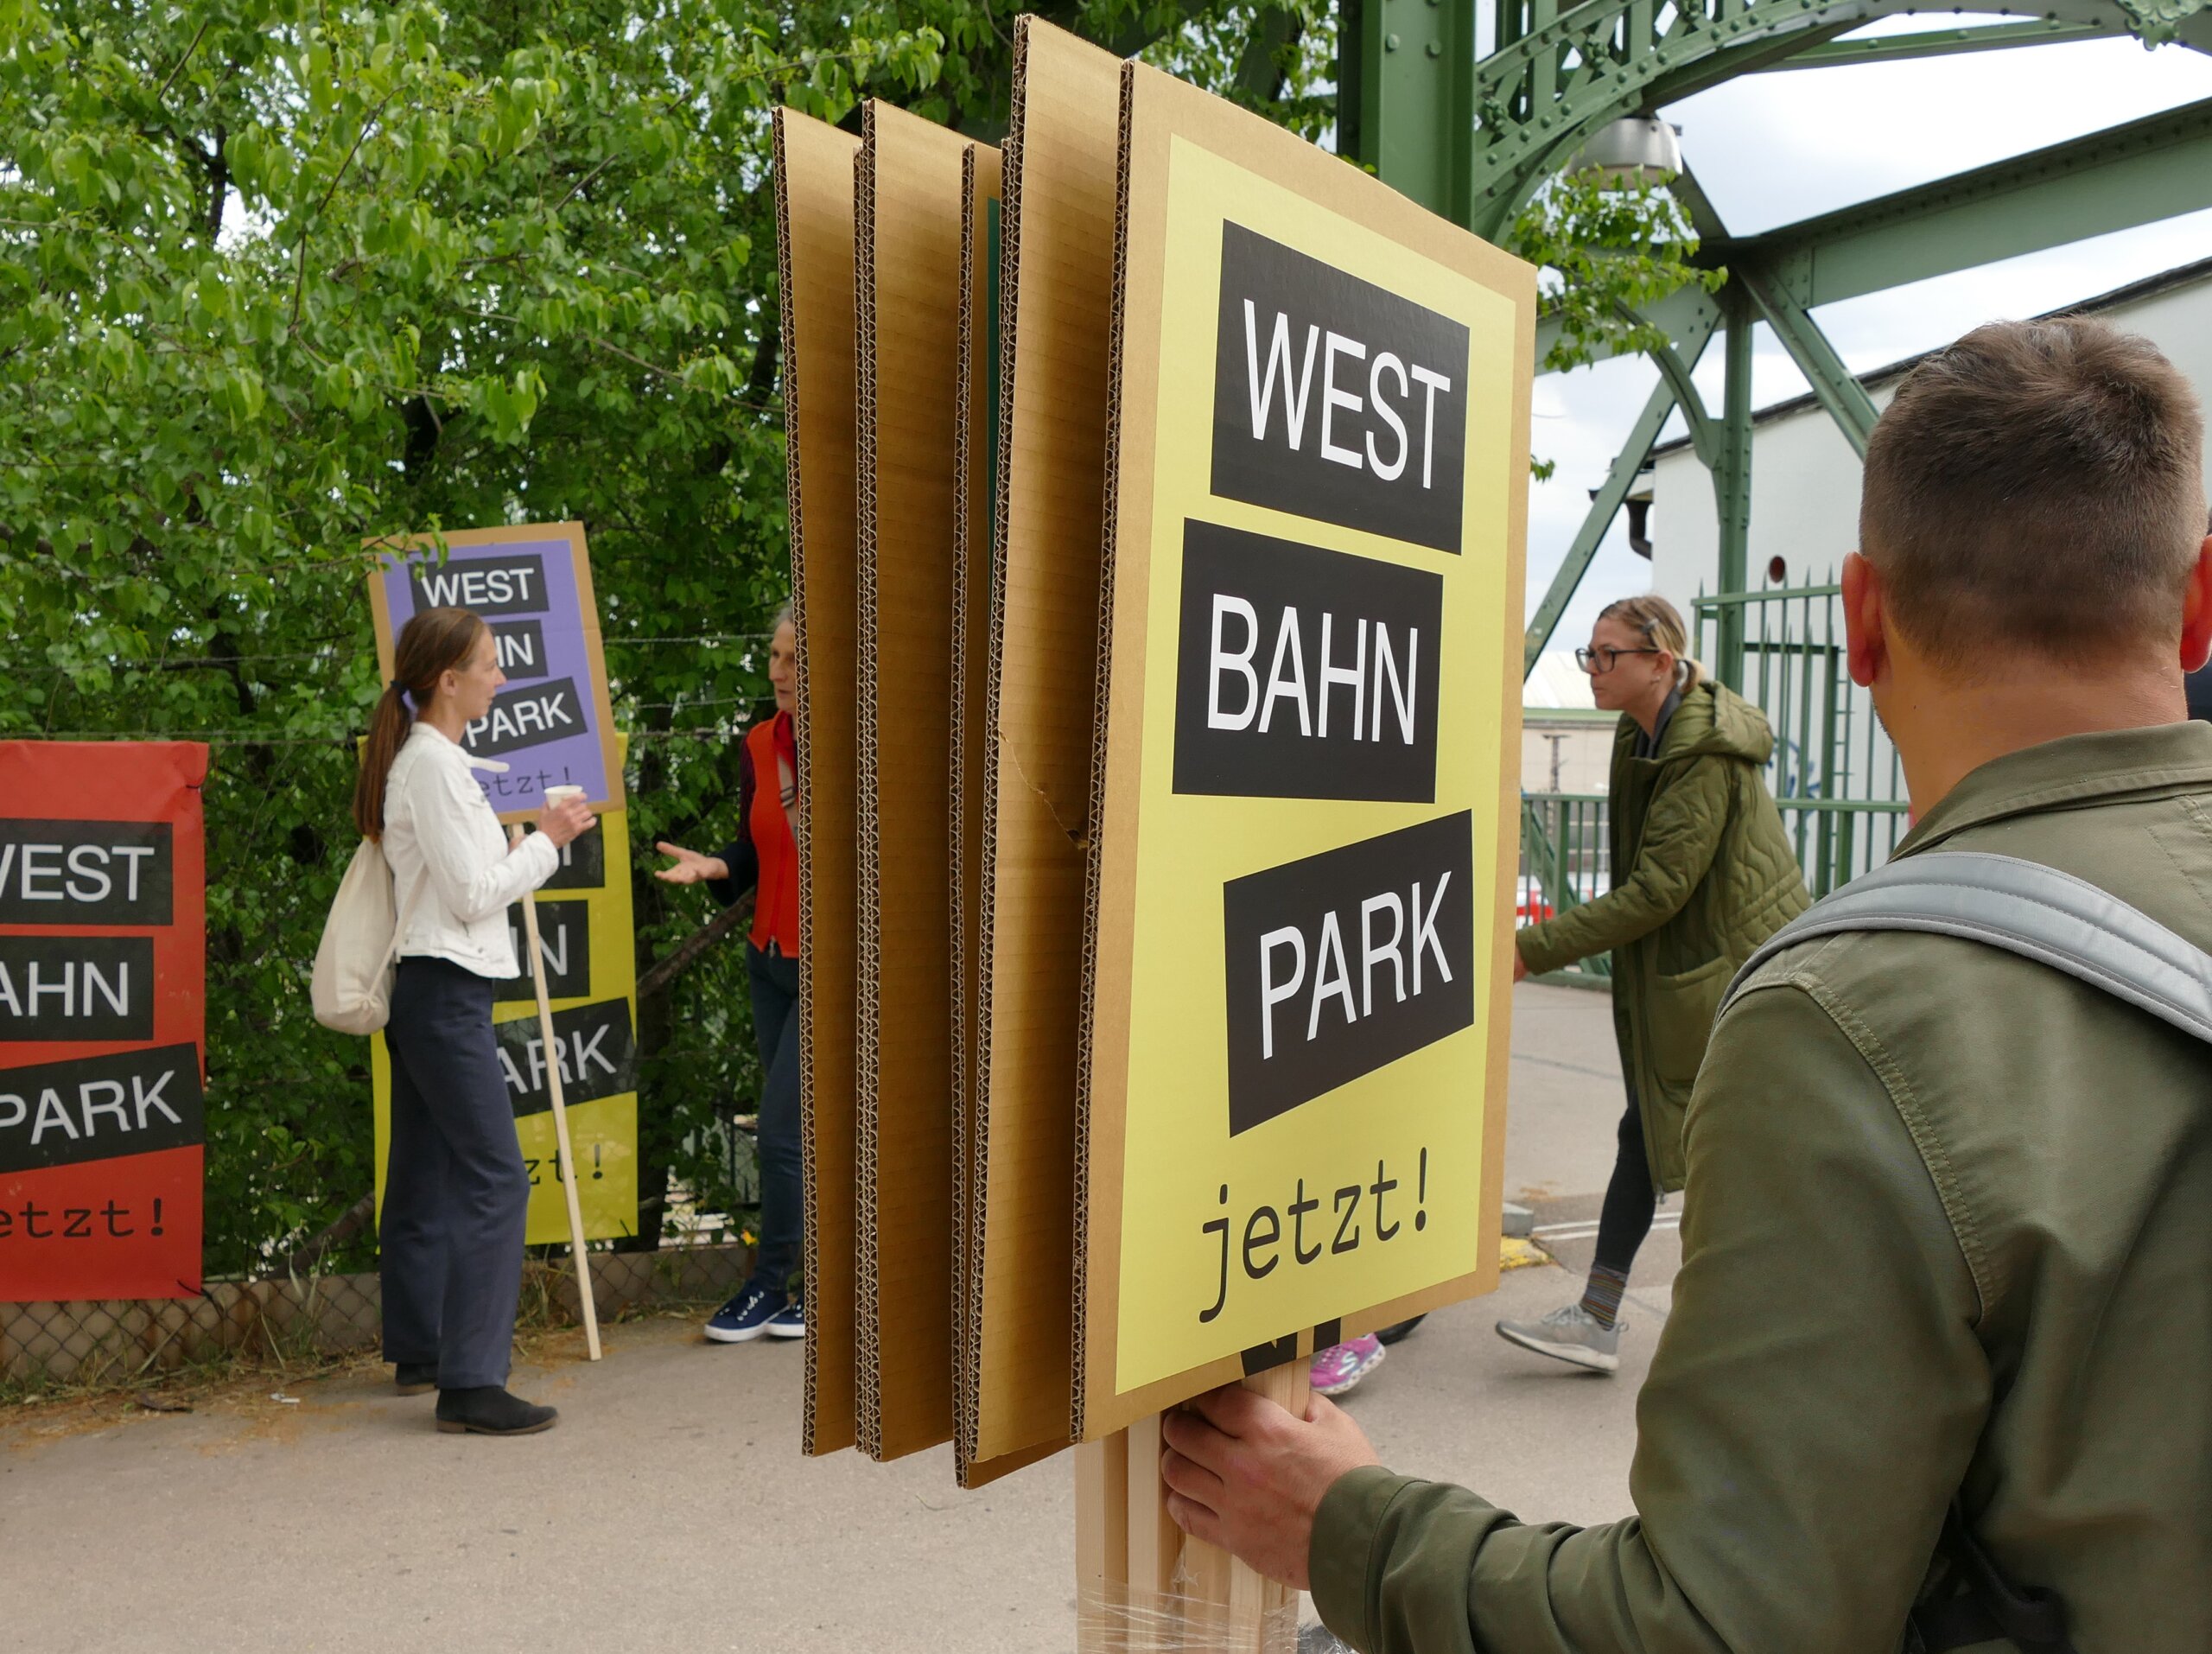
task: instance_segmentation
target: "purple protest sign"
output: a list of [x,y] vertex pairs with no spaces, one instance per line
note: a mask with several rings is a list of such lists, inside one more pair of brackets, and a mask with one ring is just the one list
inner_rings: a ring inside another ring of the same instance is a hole
[[620,808],[621,788],[596,608],[582,525],[567,523],[451,532],[438,539],[423,535],[374,543],[383,557],[369,582],[380,666],[387,682],[394,673],[394,640],[409,619],[424,608],[467,608],[492,627],[506,681],[486,717],[469,726],[462,744],[471,754],[504,763],[505,773],[479,772],[479,779],[502,821],[527,820],[541,805],[546,786],[577,785],[594,808]]

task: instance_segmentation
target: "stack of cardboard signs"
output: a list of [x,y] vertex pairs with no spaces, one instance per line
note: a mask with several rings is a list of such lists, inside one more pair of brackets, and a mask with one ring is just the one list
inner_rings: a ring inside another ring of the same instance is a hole
[[1295,1404],[1314,1348],[1489,1288],[1495,1282],[1517,814],[1515,778],[1534,272],[1332,156],[1205,93],[1026,17],[1018,25],[1011,127],[1001,149],[871,104],[859,137],[782,111],[777,174],[800,684],[809,1453],[854,1445],[885,1459],[951,1440],[968,1487],[1079,1442],[1086,1601],[1128,1616],[1177,1599],[1186,1647],[1211,1596],[1227,1638],[1253,1646],[1282,1606],[1180,1543],[1160,1517],[1158,1415],[1211,1386],[1247,1378]]

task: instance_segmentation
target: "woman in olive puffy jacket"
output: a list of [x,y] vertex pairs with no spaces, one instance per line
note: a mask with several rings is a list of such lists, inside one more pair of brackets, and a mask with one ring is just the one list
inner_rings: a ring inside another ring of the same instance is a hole
[[1663,598],[1643,596],[1618,601],[1603,611],[1586,648],[1576,652],[1600,708],[1622,713],[1611,760],[1608,825],[1612,882],[1607,894],[1522,930],[1517,939],[1516,980],[1610,951],[1615,1026],[1627,1095],[1616,1161],[1602,1208],[1594,1266],[1582,1299],[1534,1322],[1498,1322],[1508,1340],[1584,1368],[1609,1372],[1618,1369],[1618,1307],[1634,1257],[1650,1227],[1657,1197],[1681,1187],[1683,1117],[1722,992],[1753,950],[1810,903],[1797,858],[1762,775],[1774,742],[1762,711],[1706,677],[1688,657],[1681,617]]

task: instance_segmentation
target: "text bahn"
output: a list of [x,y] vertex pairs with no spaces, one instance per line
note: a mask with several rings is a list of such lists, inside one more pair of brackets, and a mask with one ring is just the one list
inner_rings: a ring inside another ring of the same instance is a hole
[[0,936],[0,1041],[142,1040],[155,1038],[155,944],[149,937]]
[[1431,803],[1434,798],[1443,579],[1436,574],[1194,521],[1185,524],[1176,694],[1174,789],[1179,793]]

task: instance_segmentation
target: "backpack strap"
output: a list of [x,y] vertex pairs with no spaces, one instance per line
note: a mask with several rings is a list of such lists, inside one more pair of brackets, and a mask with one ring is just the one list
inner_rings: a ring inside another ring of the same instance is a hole
[[2142,1008],[2203,1042],[2212,1043],[2212,957],[2161,924],[2087,881],[2044,864],[1985,852],[1948,851],[1908,857],[1864,875],[1819,902],[1777,932],[1751,956],[1721,1000],[1724,1012],[1765,962],[1783,950],[1821,937],[1856,931],[1904,930],[1948,935],[1993,945],[2040,962]]

